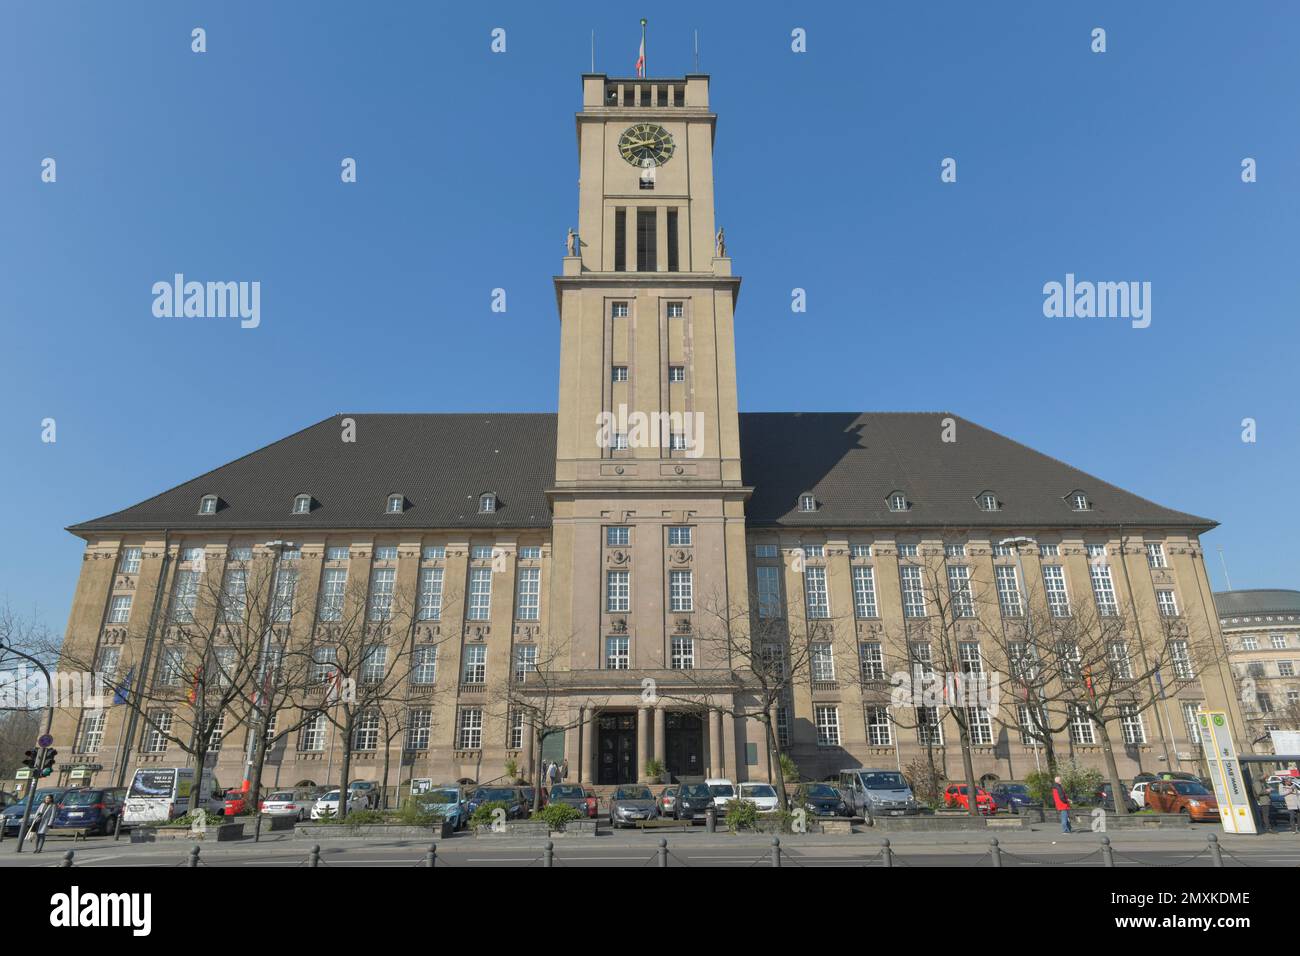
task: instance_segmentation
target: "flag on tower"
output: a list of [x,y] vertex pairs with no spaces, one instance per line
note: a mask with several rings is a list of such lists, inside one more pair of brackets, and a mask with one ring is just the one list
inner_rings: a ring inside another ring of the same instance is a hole
[[640,48],[638,57],[636,63],[636,76],[642,79],[645,75],[646,61],[645,38],[645,29],[647,21],[643,18],[641,21],[642,33]]

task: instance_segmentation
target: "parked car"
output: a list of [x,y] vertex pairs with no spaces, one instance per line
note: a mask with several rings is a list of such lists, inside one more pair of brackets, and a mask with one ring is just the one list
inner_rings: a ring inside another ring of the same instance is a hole
[[[1116,812],[1111,786],[1110,782],[1103,782],[1094,795],[1094,802],[1108,812]],[[1122,791],[1122,796],[1126,809],[1130,812],[1135,812],[1141,808],[1139,806],[1128,791]]]
[[378,786],[374,781],[362,780],[355,780],[348,784],[348,810],[379,809],[380,795]]
[[[944,791],[944,802],[946,807],[959,807],[965,810],[969,810],[968,786],[964,784],[952,784]],[[984,814],[996,814],[999,808],[996,800],[984,788],[976,787],[976,803],[978,812]]]
[[847,817],[852,815],[851,810],[843,794],[835,787],[828,783],[810,783],[803,788],[804,808],[809,812],[818,816],[838,816]]
[[709,788],[718,809],[723,810],[728,802],[736,797],[736,791],[732,781],[724,778],[711,778],[704,781]]
[[903,775],[898,770],[878,769],[850,769],[841,771],[838,776],[838,787],[853,814],[868,819],[874,816],[898,816],[919,814],[921,808]]
[[227,816],[235,816],[248,812],[248,796],[247,791],[240,789],[230,789],[225,792],[223,799],[223,814]]
[[609,817],[611,827],[616,829],[621,826],[631,825],[658,817],[658,805],[656,799],[648,787],[637,785],[623,785],[615,791],[610,800]]
[[416,802],[423,810],[450,821],[453,829],[458,830],[466,826],[470,813],[466,791],[463,787],[455,784],[449,784],[434,788],[421,794],[414,794],[409,798]]
[[678,790],[674,815],[677,820],[693,820],[697,818],[702,818],[710,807],[716,807],[713,792],[707,784],[682,784]]
[[525,797],[524,788],[516,786],[493,786],[489,787],[477,787],[470,795],[467,801],[467,808],[470,816],[484,803],[506,803],[506,819],[525,819],[531,814],[531,802]]
[[274,790],[260,802],[259,811],[263,814],[273,817],[292,817],[301,822],[306,819],[312,808],[314,802],[306,790]]
[[779,807],[779,800],[778,795],[774,787],[766,783],[740,783],[739,788],[739,800],[755,803],[760,813],[775,812]]
[[[535,788],[531,786],[520,786],[526,805],[531,815],[534,799],[534,792]],[[549,793],[547,787],[541,788],[541,798],[538,805],[538,809],[544,808],[549,802]]]
[[1017,815],[1022,807],[1037,805],[1038,801],[1034,800],[1027,786],[1023,784],[997,784],[990,792],[1000,808],[1004,808]]
[[676,818],[677,800],[679,789],[678,785],[672,785],[664,788],[657,797],[660,815],[666,817],[672,817]]
[[1150,780],[1135,780],[1130,792],[1130,796],[1136,805],[1140,808],[1146,807],[1146,790],[1149,784]]
[[[4,808],[0,815],[3,825],[5,836],[17,835],[20,828],[27,800],[22,799]],[[44,800],[45,796],[50,795],[56,804],[60,802],[67,788],[52,787],[38,789],[35,794],[33,805],[33,812]]]
[[66,791],[58,802],[51,829],[82,831],[86,834],[108,834],[113,832],[118,817],[122,816],[125,800],[125,788],[75,788]]
[[309,816],[313,820],[317,820],[331,816],[337,816],[339,809],[339,791],[337,788],[327,792],[318,798],[312,805]]
[[595,819],[598,814],[598,802],[594,793],[582,785],[574,784],[556,784],[549,789],[548,801],[553,804],[558,803],[572,807],[577,810],[585,817]]
[[1220,817],[1217,801],[1213,793],[1198,781],[1176,779],[1150,781],[1146,789],[1146,805],[1157,812],[1187,814],[1193,821],[1218,822]]

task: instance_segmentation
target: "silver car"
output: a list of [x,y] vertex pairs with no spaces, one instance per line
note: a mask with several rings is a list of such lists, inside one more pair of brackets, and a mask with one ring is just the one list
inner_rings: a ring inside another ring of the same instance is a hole
[[305,790],[278,790],[270,793],[261,801],[260,812],[268,816],[279,817],[292,817],[302,822],[310,814],[314,801],[309,792]]
[[619,787],[610,798],[609,815],[611,827],[616,829],[622,826],[634,826],[657,817],[659,813],[658,802],[648,787],[637,785],[625,785]]

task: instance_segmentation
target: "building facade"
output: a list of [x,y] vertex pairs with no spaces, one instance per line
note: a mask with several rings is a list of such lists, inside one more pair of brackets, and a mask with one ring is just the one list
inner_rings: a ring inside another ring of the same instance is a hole
[[1296,675],[1300,660],[1300,591],[1275,588],[1218,592],[1214,595],[1231,667],[1238,688],[1247,736],[1260,754],[1274,752],[1269,736],[1271,731],[1300,731],[1300,678]]
[[[137,767],[191,764],[182,742],[198,728],[221,746],[214,759],[222,783],[241,780],[255,734],[268,736],[267,785],[338,781],[343,733],[353,741],[350,776],[400,785],[412,780],[494,780],[549,759],[568,764],[569,779],[605,785],[647,778],[656,761],[668,778],[771,779],[773,758],[765,724],[808,779],[851,767],[904,768],[923,753],[960,776],[959,726],[946,708],[908,719],[893,698],[894,675],[912,673],[955,591],[988,597],[960,615],[961,672],[1004,672],[1037,595],[1057,618],[1089,605],[1125,622],[1124,639],[1137,659],[1174,633],[1175,657],[1151,700],[1110,727],[1122,774],[1199,765],[1193,715],[1199,707],[1226,709],[1241,726],[1199,538],[1214,522],[1156,505],[950,413],[739,413],[734,320],[740,287],[714,216],[714,115],[707,76],[630,80],[586,74],[576,122],[580,179],[577,227],[556,278],[561,372],[557,414],[338,415],[123,511],[71,527],[87,544],[65,642],[65,667],[94,668],[114,690],[107,705],[61,708],[55,727],[64,781],[118,783]],[[1018,704],[1009,700],[967,712],[977,774],[1015,780],[1039,766],[1042,748],[1020,732]],[[1086,720],[1062,730],[1056,753],[1098,764],[1103,744]],[[776,700],[753,678],[774,656],[789,675]],[[199,699],[230,708],[227,723],[210,727],[211,705]],[[247,692],[220,694],[248,672]]]

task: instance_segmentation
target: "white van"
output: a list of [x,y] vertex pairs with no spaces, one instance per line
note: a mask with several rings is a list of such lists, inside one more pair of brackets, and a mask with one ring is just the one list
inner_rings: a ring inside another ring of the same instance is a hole
[[[136,769],[128,790],[122,824],[128,826],[144,823],[166,821],[188,813],[195,775],[192,767],[149,767]],[[220,815],[223,806],[222,791],[210,771],[205,771],[201,784],[203,796],[198,805],[206,811]]]

